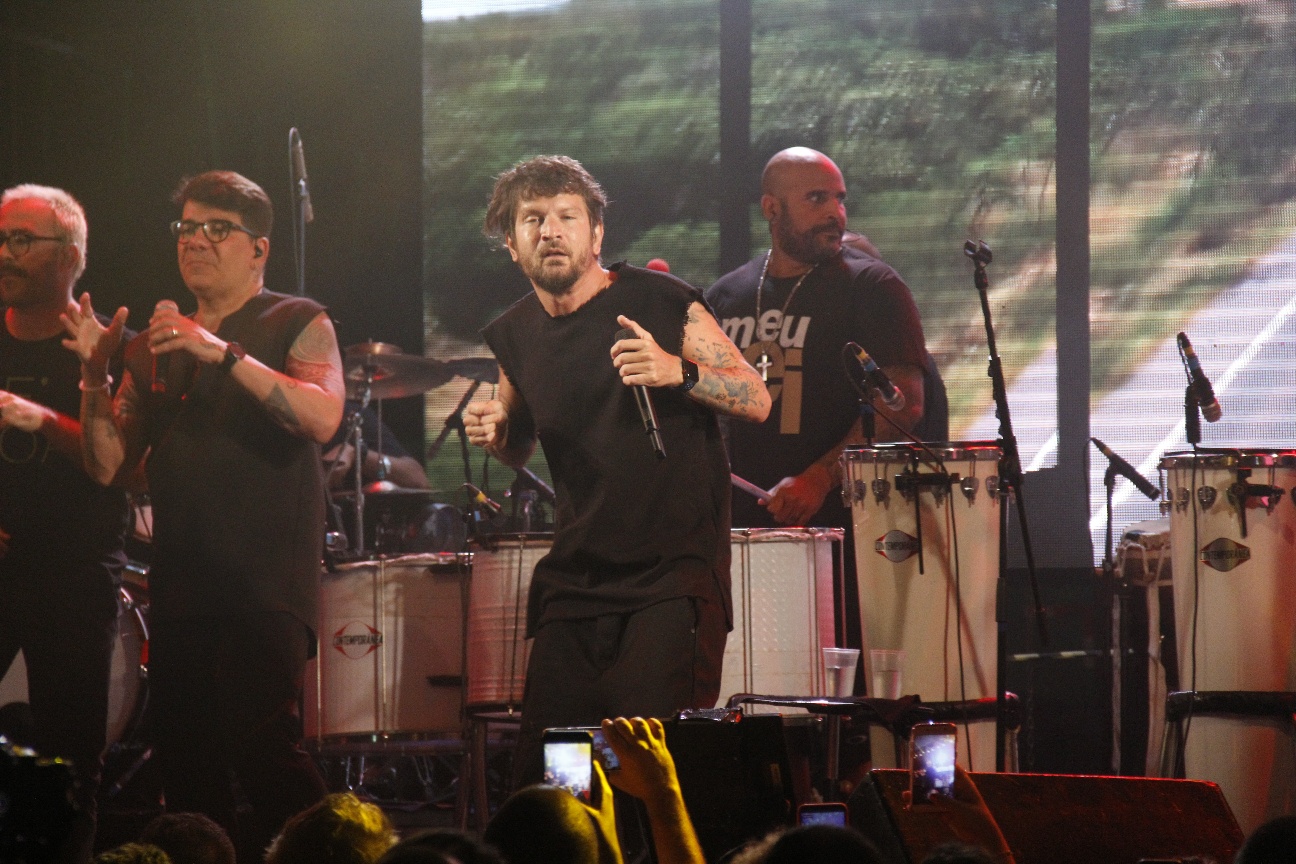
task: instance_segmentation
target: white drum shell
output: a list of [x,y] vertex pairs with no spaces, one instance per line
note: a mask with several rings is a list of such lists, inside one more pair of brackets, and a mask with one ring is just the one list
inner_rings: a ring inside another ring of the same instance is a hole
[[[346,564],[320,576],[319,656],[315,676],[307,675],[306,700],[306,731],[310,736],[418,736],[462,732],[463,619],[471,556],[434,552]],[[443,681],[434,686],[429,677]]]
[[[866,681],[871,681],[870,649],[902,650],[906,653],[901,675],[902,693],[919,695],[926,702],[959,701],[996,695],[997,636],[995,601],[999,567],[1000,506],[998,469],[999,449],[991,444],[971,443],[932,446],[947,470],[960,478],[941,492],[930,486],[920,486],[919,500],[922,523],[923,573],[919,574],[919,558],[912,550],[917,533],[914,502],[897,489],[897,476],[907,469],[912,451],[902,444],[849,449],[843,453],[844,492],[852,509]],[[958,760],[966,769],[993,770],[995,749],[994,723],[969,724],[973,762],[969,762],[965,735],[959,734]],[[895,754],[888,735],[874,729],[874,767],[893,767]],[[934,468],[924,462],[918,468],[921,475],[934,475]],[[967,478],[970,495],[960,485]]]
[[467,650],[468,705],[475,707],[498,706],[521,707],[532,640],[525,638],[528,595],[536,563],[551,550],[552,534],[508,536],[494,540],[474,553],[473,574],[470,593]]
[[[1296,488],[1296,454],[1240,451],[1233,453],[1170,454],[1160,464],[1167,473],[1177,634],[1182,688],[1199,691],[1296,691],[1296,584],[1291,570],[1296,558],[1296,507],[1290,497]],[[1283,725],[1250,718],[1194,716],[1188,729],[1184,766],[1188,777],[1218,782],[1246,834],[1276,815],[1296,813],[1296,763],[1291,736],[1280,731]],[[1271,509],[1253,497],[1246,511],[1247,534],[1243,538],[1238,507],[1229,500],[1229,489],[1238,480],[1238,469],[1250,469],[1249,483],[1273,485],[1286,492]],[[1225,571],[1203,561],[1204,557],[1215,564],[1235,565]]]
[[735,693],[812,696],[825,695],[822,647],[834,647],[833,546],[840,546],[844,535],[842,529],[818,528],[787,528],[783,529],[734,529],[731,533],[732,566],[731,571],[734,625],[726,643],[720,697],[722,703]]
[[[1144,773],[1148,776],[1158,776],[1165,733],[1165,705],[1168,692],[1163,655],[1160,592],[1163,587],[1172,585],[1173,575],[1169,518],[1165,517],[1133,524],[1123,532],[1116,554],[1116,566],[1119,577],[1142,590],[1147,619],[1147,637],[1146,654],[1121,655],[1120,627],[1113,628],[1112,645],[1118,664],[1137,661],[1146,663],[1148,735]],[[1120,752],[1123,697],[1120,690],[1119,665],[1113,672],[1113,743],[1115,754]]]

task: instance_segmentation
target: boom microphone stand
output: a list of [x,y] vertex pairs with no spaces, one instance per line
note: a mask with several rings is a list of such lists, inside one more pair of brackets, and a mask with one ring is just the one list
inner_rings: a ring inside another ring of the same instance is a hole
[[[1038,585],[1026,514],[1023,490],[1024,479],[1017,442],[1012,426],[1001,359],[998,354],[988,297],[988,278],[985,267],[992,261],[992,251],[986,243],[969,241],[964,244],[964,254],[974,262],[974,282],[979,295],[986,332],[989,357],[988,374],[991,379],[999,426],[999,445],[1002,451],[1000,466],[1001,489],[1015,500],[1019,527],[1021,532],[1041,645],[1048,645],[1048,637]],[[1005,712],[1006,639],[1007,627],[1005,604],[1007,580],[1007,515],[1005,507],[1000,509],[1000,568],[996,603],[997,639],[997,695],[996,770],[1002,771],[1004,767],[1003,733],[1006,719]]]

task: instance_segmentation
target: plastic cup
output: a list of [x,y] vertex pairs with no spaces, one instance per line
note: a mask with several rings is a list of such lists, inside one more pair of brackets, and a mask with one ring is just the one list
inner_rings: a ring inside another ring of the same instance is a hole
[[826,695],[838,697],[848,697],[853,695],[856,672],[860,655],[860,649],[834,648],[823,648]]
[[905,651],[899,650],[870,649],[870,653],[871,687],[869,694],[872,698],[895,699],[901,698],[903,685],[902,674],[905,658]]

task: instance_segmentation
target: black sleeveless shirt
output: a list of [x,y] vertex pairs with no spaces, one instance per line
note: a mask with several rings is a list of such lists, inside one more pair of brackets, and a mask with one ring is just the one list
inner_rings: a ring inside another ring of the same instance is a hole
[[550,553],[537,564],[529,598],[528,629],[532,633],[546,621],[635,611],[661,601],[684,596],[719,598],[729,619],[729,496],[728,462],[715,413],[672,388],[651,389],[667,458],[658,460],[645,433],[632,390],[622,383],[609,354],[623,314],[647,329],[667,352],[680,354],[688,306],[704,302],[701,293],[674,277],[625,265],[614,265],[612,285],[568,316],[550,317],[533,291],[508,309],[482,332],[530,412],[552,473],[557,497],[554,544]]
[[[154,510],[154,560],[150,576],[152,614],[159,617],[194,616],[259,611],[288,611],[314,629],[324,526],[323,478],[318,444],[282,429],[252,395],[214,364],[198,364],[187,352],[168,355],[166,393],[151,393],[153,363],[144,332],[127,346],[127,363],[144,406],[147,440],[152,449],[145,464]],[[278,371],[283,371],[293,341],[324,308],[312,300],[263,291],[222,321],[216,336],[239,343],[251,357]]]

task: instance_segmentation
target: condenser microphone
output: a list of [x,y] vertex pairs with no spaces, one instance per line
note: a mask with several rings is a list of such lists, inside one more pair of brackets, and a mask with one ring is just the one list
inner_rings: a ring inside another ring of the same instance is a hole
[[[169,354],[154,354],[151,387],[151,392],[155,394],[165,394],[167,390],[166,380],[168,376],[170,358]],[[178,311],[178,305],[175,301],[164,299],[157,302],[155,306],[154,314],[164,310]]]
[[1149,481],[1138,472],[1133,466],[1112,450],[1099,439],[1093,436],[1090,440],[1109,461],[1111,468],[1118,474],[1125,477],[1150,499],[1155,501],[1160,495],[1160,491]]
[[[666,455],[660,434],[658,421],[650,391],[646,385],[636,385],[632,388],[645,431],[649,438],[658,459],[664,459]],[[638,338],[632,329],[624,328],[616,332],[614,339],[614,343],[622,340]]]
[[303,220],[307,223],[313,222],[313,209],[310,196],[302,140],[297,129],[293,127],[290,131],[292,141],[291,148],[292,160],[297,180],[297,188],[301,203]]
[[904,394],[889,378],[864,349],[854,342],[848,342],[847,346],[861,366],[863,372],[860,383],[865,388],[871,387],[878,390],[885,407],[892,411],[898,411],[904,408],[906,403]]
[[1211,383],[1205,374],[1191,343],[1185,333],[1181,332],[1176,335],[1179,347],[1188,366],[1191,386],[1195,392],[1204,418],[1209,422],[1216,422],[1222,417],[1222,410],[1213,390]]

